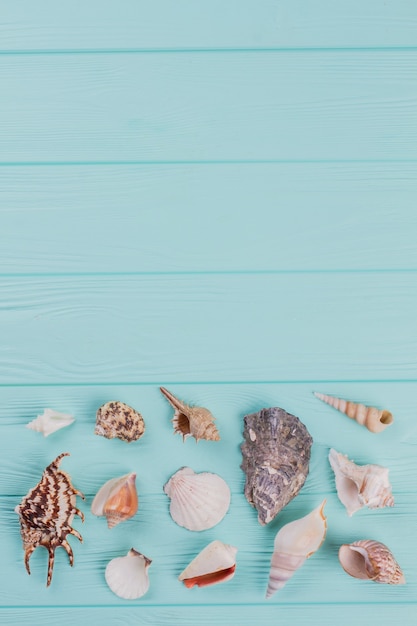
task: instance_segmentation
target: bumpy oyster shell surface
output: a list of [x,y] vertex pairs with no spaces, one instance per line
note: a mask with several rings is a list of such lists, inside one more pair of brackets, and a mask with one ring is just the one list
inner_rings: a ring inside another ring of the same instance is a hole
[[278,407],[264,408],[256,413],[244,416],[244,441],[241,447],[243,459],[241,467],[246,475],[245,496],[249,503],[258,510],[258,521],[263,525],[268,524],[298,493],[302,487],[307,477],[309,469],[310,451],[313,440],[304,424],[295,416]]

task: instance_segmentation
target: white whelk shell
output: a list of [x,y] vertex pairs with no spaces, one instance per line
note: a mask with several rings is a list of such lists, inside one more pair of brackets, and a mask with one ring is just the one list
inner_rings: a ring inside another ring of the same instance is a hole
[[339,498],[346,508],[348,515],[351,516],[357,511],[365,506],[372,509],[377,508],[390,507],[394,506],[394,499],[392,495],[392,489],[388,477],[389,470],[383,466],[371,464],[360,466],[349,460],[348,457],[331,448],[329,455],[329,462],[335,474],[336,487]]
[[72,424],[75,420],[73,416],[69,414],[62,413],[46,407],[43,414],[38,416],[26,425],[26,427],[35,431],[40,432],[46,437],[58,430]]
[[112,479],[106,482],[100,489],[93,500],[91,507],[91,512],[97,516],[106,516],[109,529],[113,527],[119,523],[128,519],[135,515],[138,509],[138,497],[135,484],[136,476],[134,472],[121,477]]
[[201,531],[211,528],[220,522],[227,513],[231,498],[230,489],[225,481],[216,474],[207,472],[195,473],[190,467],[183,467],[174,474],[164,486],[164,491],[171,500],[170,505],[170,513],[173,520],[179,525],[193,531]]
[[339,552],[339,560],[344,570],[351,576],[358,579],[371,580],[378,583],[393,584],[405,584],[405,577],[399,565],[388,547],[382,543],[372,540],[360,540],[349,544],[345,544],[340,547]]
[[270,598],[278,589],[282,588],[293,575],[298,568],[302,566],[306,559],[316,552],[325,539],[327,527],[326,518],[323,511],[326,501],[325,499],[320,505],[309,514],[282,527],[277,533],[274,544],[274,550],[271,561],[270,575],[266,594],[266,598]]
[[237,548],[228,544],[225,544],[217,539],[206,546],[190,563],[179,576],[179,580],[182,581],[187,588],[191,588],[194,586],[202,587],[219,583],[229,580],[234,576],[236,565],[236,558]]
[[132,548],[125,557],[117,557],[111,560],[108,564],[105,571],[105,579],[111,591],[121,598],[130,600],[139,598],[147,592],[150,584],[149,582],[148,569],[152,561],[139,552]]

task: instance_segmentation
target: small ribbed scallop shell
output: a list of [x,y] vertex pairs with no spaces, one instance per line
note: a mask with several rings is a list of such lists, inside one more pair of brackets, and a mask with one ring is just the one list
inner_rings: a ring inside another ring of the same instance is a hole
[[381,432],[395,420],[392,415],[388,410],[383,410],[344,400],[336,397],[314,392],[314,395],[319,399],[345,414],[350,418],[365,426],[369,430],[374,433]]
[[348,544],[343,544],[339,550],[339,560],[344,570],[351,576],[359,579],[372,580],[379,583],[390,584],[405,584],[405,577],[399,565],[388,547],[382,543],[372,540],[361,540]]
[[201,531],[211,528],[221,521],[228,511],[231,496],[229,487],[221,477],[213,473],[206,472],[196,473],[189,467],[183,467],[174,474],[164,486],[164,492],[170,497],[170,513],[173,520],[179,525],[193,531]]
[[191,588],[196,585],[200,587],[220,583],[229,580],[234,576],[236,565],[236,558],[237,548],[219,541],[215,540],[205,547],[190,563],[179,576],[179,580],[182,581],[187,588]]
[[125,557],[117,557],[111,560],[108,564],[105,571],[105,579],[110,589],[119,597],[130,600],[142,597],[149,589],[149,582],[148,569],[152,561],[132,548]]
[[46,437],[60,429],[70,425],[75,421],[73,416],[68,414],[62,413],[49,408],[47,408],[42,415],[38,415],[35,419],[28,423],[26,427],[35,431],[40,432]]
[[166,389],[164,387],[160,387],[161,392],[167,399],[175,411],[173,420],[174,432],[182,435],[184,441],[186,438],[191,436],[195,438],[197,442],[201,439],[211,440],[216,441],[221,440],[218,431],[214,424],[215,419],[209,410],[203,407],[193,406],[189,406],[178,399]]
[[138,498],[135,484],[136,474],[132,473],[118,478],[115,478],[108,481],[101,487],[94,499],[91,506],[91,512],[97,516],[106,516],[109,529],[113,527],[119,523],[128,519],[135,515],[138,509]]
[[274,544],[274,550],[271,561],[270,575],[266,594],[266,598],[270,598],[278,589],[282,588],[295,572],[321,545],[325,538],[327,528],[326,519],[323,512],[325,500],[309,514],[282,527],[277,533]]
[[102,436],[109,439],[118,438],[129,443],[138,439],[144,434],[145,426],[142,415],[134,409],[120,401],[112,401],[103,405],[97,410],[96,421],[95,434]]
[[388,477],[389,470],[382,466],[371,464],[360,466],[349,460],[348,457],[331,449],[329,455],[329,461],[335,475],[337,493],[340,500],[346,508],[348,515],[351,516],[357,511],[365,506],[372,509],[377,508],[390,507],[394,506],[394,501],[391,487]]

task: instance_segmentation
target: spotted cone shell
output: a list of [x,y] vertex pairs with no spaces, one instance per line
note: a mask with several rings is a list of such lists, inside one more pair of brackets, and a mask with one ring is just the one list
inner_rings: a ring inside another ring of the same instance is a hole
[[120,401],[111,401],[101,406],[97,411],[95,433],[108,439],[117,438],[127,442],[131,442],[139,439],[144,434],[145,426],[142,415],[134,409]]
[[244,442],[241,446],[243,461],[241,467],[246,474],[245,491],[245,496],[248,501],[258,512],[258,521],[263,525],[268,524],[298,493],[304,484],[309,470],[310,451],[313,440],[304,424],[295,416],[288,413],[282,408],[274,407],[264,409],[244,417]]
[[75,506],[77,495],[84,498],[83,494],[74,488],[67,473],[58,468],[62,458],[69,455],[69,453],[62,453],[44,470],[41,480],[27,495],[14,511],[20,516],[21,534],[25,554],[24,560],[27,571],[30,575],[29,559],[31,555],[38,546],[44,546],[49,552],[47,586],[51,584],[54,563],[55,549],[61,545],[67,552],[71,567],[73,563],[73,552],[66,538],[68,534],[75,535],[82,543],[82,538],[78,531],[71,527],[74,515],[79,515],[84,522],[84,514]]

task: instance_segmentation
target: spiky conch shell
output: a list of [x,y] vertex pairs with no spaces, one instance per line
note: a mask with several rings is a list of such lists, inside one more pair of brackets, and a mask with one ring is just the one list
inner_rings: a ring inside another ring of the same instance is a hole
[[195,438],[197,442],[201,439],[216,441],[220,440],[219,432],[214,424],[215,418],[209,410],[203,407],[195,406],[189,406],[174,396],[173,394],[163,387],[160,387],[160,390],[174,409],[174,416],[173,420],[174,432],[182,435],[184,442],[186,438],[191,436]]
[[75,506],[77,495],[84,499],[84,495],[73,487],[69,475],[58,468],[62,458],[69,455],[69,453],[62,453],[44,470],[41,480],[23,499],[15,509],[20,518],[22,540],[25,553],[24,560],[28,574],[30,574],[29,559],[36,547],[43,546],[48,550],[49,556],[48,563],[47,586],[51,584],[54,563],[55,551],[57,547],[62,546],[68,554],[70,565],[73,565],[73,552],[66,538],[68,534],[74,535],[82,543],[82,538],[79,532],[70,526],[75,515],[77,515],[84,521],[84,514]]
[[110,401],[101,406],[97,411],[96,418],[95,434],[102,436],[108,439],[118,438],[129,443],[137,440],[143,436],[145,429],[145,424],[142,415],[137,411],[123,402],[117,401]]
[[339,561],[346,573],[355,578],[366,580],[371,580],[378,583],[397,585],[398,584],[405,584],[405,577],[400,567],[389,548],[383,543],[373,540],[360,540],[349,544],[343,544],[339,550]]
[[336,409],[345,414],[350,418],[355,420],[358,424],[363,425],[369,430],[374,433],[378,433],[382,431],[394,421],[392,414],[386,410],[382,410],[362,404],[344,400],[340,398],[335,397],[316,392],[314,392],[315,397]]
[[105,579],[110,589],[119,597],[130,600],[140,598],[148,591],[150,584],[149,582],[148,569],[152,561],[141,553],[132,548],[125,557],[117,557],[113,559],[107,564],[105,572]]
[[326,518],[324,514],[324,508],[326,501],[325,499],[317,508],[307,515],[287,524],[280,529],[275,538],[266,598],[270,598],[274,593],[283,587],[286,583],[311,555],[315,553],[324,541],[327,528]]
[[75,421],[73,415],[62,413],[46,407],[43,414],[38,416],[26,425],[27,428],[42,433],[46,437],[60,429],[68,426]]
[[138,497],[135,483],[136,477],[136,473],[131,473],[120,477],[109,480],[98,491],[91,505],[91,512],[97,516],[106,516],[108,527],[111,528],[120,523],[134,516],[138,509]]
[[231,496],[230,489],[225,481],[216,474],[208,472],[195,473],[190,467],[183,467],[174,474],[164,486],[164,491],[171,500],[170,505],[170,513],[173,520],[179,525],[193,531],[200,531],[209,529],[218,524],[226,514],[229,508]]
[[383,466],[372,464],[361,466],[357,465],[346,456],[330,448],[329,461],[335,475],[336,487],[339,499],[346,508],[348,515],[351,516],[357,511],[365,506],[372,509],[377,508],[390,507],[394,506],[394,499],[392,495],[392,489],[388,477],[389,470]]
[[234,575],[236,566],[236,558],[237,548],[228,544],[225,544],[217,539],[206,546],[189,564],[177,578],[184,583],[187,588],[191,588],[197,586],[201,587],[221,583],[231,579]]

